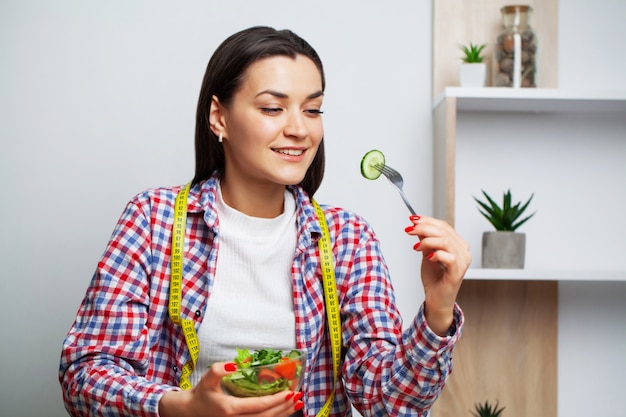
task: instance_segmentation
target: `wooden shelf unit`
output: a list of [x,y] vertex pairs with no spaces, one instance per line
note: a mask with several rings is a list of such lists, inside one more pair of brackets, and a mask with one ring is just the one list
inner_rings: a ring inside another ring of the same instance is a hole
[[[513,270],[472,268],[468,272],[457,301],[465,312],[466,324],[463,335],[454,353],[454,371],[432,413],[432,417],[454,417],[468,414],[476,403],[499,400],[508,417],[522,417],[532,415],[557,417],[558,290],[559,282],[584,281],[597,283],[610,282],[626,282],[626,270],[614,270],[573,269],[538,268]],[[456,180],[468,172],[456,172],[459,167],[457,149],[462,142],[466,151],[470,148],[495,145],[488,121],[499,119],[502,113],[508,113],[507,121],[524,124],[539,117],[543,122],[547,119],[572,121],[579,113],[583,118],[594,117],[604,121],[607,114],[613,114],[612,119],[621,119],[621,114],[626,114],[626,91],[569,91],[554,89],[466,88],[446,87],[433,103],[434,161],[434,214],[459,228],[466,225],[467,220],[456,225],[459,192]],[[466,127],[468,122],[476,119],[485,124],[485,133],[491,140],[475,144],[466,134],[457,145],[457,130]],[[571,134],[573,128],[564,124],[563,135]],[[477,169],[484,169],[482,160]],[[457,123],[460,118],[464,124]]]
[[[536,254],[529,269],[515,271],[474,268],[469,270],[458,298],[466,318],[465,330],[454,353],[454,370],[441,396],[430,417],[470,416],[476,402],[499,401],[507,417],[558,417],[558,402],[564,385],[566,397],[578,394],[566,383],[560,384],[557,377],[577,375],[577,371],[558,369],[558,340],[562,331],[570,342],[575,335],[571,327],[561,328],[559,292],[574,285],[598,285],[606,288],[625,281],[626,271],[624,264],[626,221],[601,209],[608,207],[623,207],[626,199],[622,182],[626,175],[621,158],[626,154],[622,132],[626,130],[626,91],[574,91],[558,89],[559,58],[561,12],[558,0],[530,0],[524,3],[534,8],[532,25],[539,38],[538,89],[480,88],[458,88],[459,44],[488,44],[485,53],[488,70],[492,70],[494,41],[501,28],[500,7],[512,3],[506,0],[433,0],[433,50],[434,202],[435,215],[457,225],[462,234],[472,238],[475,248],[481,223],[469,214],[474,211],[471,198],[477,186],[499,187],[511,178],[490,182],[486,176],[493,175],[492,157],[518,152],[523,145],[533,150],[520,152],[516,159],[541,160],[540,173],[546,174],[545,158],[534,158],[544,152],[557,155],[556,164],[567,172],[561,176],[547,175],[565,183],[571,178],[577,183],[564,192],[540,185],[541,212],[529,228],[534,230],[527,245],[527,253],[541,247],[542,253],[552,252],[556,240],[565,247],[556,256],[557,262]],[[564,204],[576,211],[583,222],[586,216],[600,221],[601,225],[570,233],[581,226],[570,218],[562,220],[556,208]],[[523,174],[510,185],[519,193],[535,191],[536,183]],[[504,171],[513,163],[515,172],[524,172],[525,167],[508,157],[498,168]],[[530,131],[527,137],[501,130],[504,123]],[[561,220],[558,227],[545,231],[544,218]],[[601,250],[581,249],[588,242],[606,242]],[[468,175],[468,161],[477,164],[480,175]],[[481,138],[475,134],[484,129],[485,135]],[[457,150],[457,127],[461,133]],[[600,211],[593,202],[603,202]],[[584,177],[591,171],[593,182]]]

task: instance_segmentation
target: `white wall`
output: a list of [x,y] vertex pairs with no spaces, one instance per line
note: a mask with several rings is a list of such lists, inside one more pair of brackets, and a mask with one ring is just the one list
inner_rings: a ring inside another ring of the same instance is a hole
[[[626,416],[626,398],[623,393],[626,383],[626,326],[623,321],[626,316],[626,283],[585,283],[563,282],[559,285],[558,409],[560,417],[607,416]],[[626,57],[622,52],[626,31],[623,19],[626,14],[626,2],[622,0],[559,0],[559,88],[594,88],[600,90],[626,90],[624,72]],[[624,250],[609,261],[607,254],[613,253],[615,247],[624,248],[626,227],[623,220],[626,174],[625,127],[608,135],[600,128],[588,138],[599,149],[606,145],[618,147],[617,140],[621,141],[621,150],[618,155],[608,156],[607,160],[621,160],[621,167],[609,173],[607,180],[618,186],[596,199],[597,206],[579,213],[584,223],[597,223],[595,235],[601,234],[604,238],[592,239],[583,233],[576,239],[580,244],[577,257],[596,259],[600,269],[605,265],[624,265]],[[596,196],[596,189],[603,189],[604,180],[581,188],[579,193],[583,201],[590,195]],[[607,197],[610,202],[622,197],[622,204],[605,204]],[[608,121],[617,127],[617,116]],[[582,165],[581,172],[590,172],[587,166]],[[572,228],[577,229],[577,222],[572,224]],[[610,142],[611,135],[616,141]]]
[[389,164],[405,173],[407,192],[415,207],[425,214],[431,210],[431,2],[329,1],[306,2],[282,1],[189,1],[181,3],[154,1],[0,0],[0,185],[4,195],[0,219],[0,317],[0,365],[0,416],[65,416],[56,375],[61,344],[103,248],[128,198],[147,187],[185,183],[193,174],[193,124],[198,90],[208,58],[219,42],[232,32],[257,23],[292,29],[313,43],[325,62],[328,87],[324,105],[328,163],[326,179],[317,196],[318,200],[353,209],[369,219],[381,237],[397,291],[400,310],[410,319],[423,298],[418,279],[418,257],[411,249],[413,241],[404,235],[408,214],[396,192],[383,181],[369,182],[359,177],[359,159],[368,149],[379,148],[386,153]]

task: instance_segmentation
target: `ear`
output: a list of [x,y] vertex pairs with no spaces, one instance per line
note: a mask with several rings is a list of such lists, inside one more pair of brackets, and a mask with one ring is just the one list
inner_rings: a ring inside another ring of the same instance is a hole
[[213,133],[217,136],[221,133],[226,137],[226,127],[224,109],[219,100],[214,94],[211,99],[211,103],[209,113],[209,124],[211,129]]

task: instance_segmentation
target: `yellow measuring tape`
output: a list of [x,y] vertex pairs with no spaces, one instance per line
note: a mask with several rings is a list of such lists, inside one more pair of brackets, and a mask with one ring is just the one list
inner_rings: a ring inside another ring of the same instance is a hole
[[[191,183],[187,183],[181,190],[176,197],[172,238],[171,269],[171,278],[168,309],[170,317],[174,323],[182,326],[187,346],[191,355],[191,360],[183,367],[179,385],[184,390],[192,388],[189,378],[193,371],[199,355],[200,347],[193,320],[181,318],[180,310],[182,295],[182,275],[184,256],[184,241],[186,229],[187,199]],[[339,306],[331,250],[330,236],[323,211],[316,201],[312,200],[322,229],[322,235],[318,243],[320,252],[325,302],[330,333],[333,365],[333,391],[316,417],[326,417],[330,415],[340,366],[341,338],[341,332]]]
[[320,251],[322,275],[328,323],[330,333],[333,367],[333,388],[329,397],[320,411],[316,417],[326,417],[330,415],[336,387],[341,359],[340,355],[341,349],[341,327],[338,298],[331,249],[330,237],[325,216],[323,211],[316,201],[312,199],[322,230],[322,235],[318,243]]
[[183,329],[186,343],[191,355],[191,361],[187,363],[183,367],[179,385],[182,389],[186,390],[192,388],[189,378],[193,371],[199,355],[200,347],[193,320],[181,318],[180,310],[182,295],[182,273],[184,257],[184,241],[186,229],[187,205],[187,198],[191,183],[187,183],[178,194],[176,198],[174,220],[172,235],[171,272],[171,278],[168,309],[170,317],[175,324],[180,325]]

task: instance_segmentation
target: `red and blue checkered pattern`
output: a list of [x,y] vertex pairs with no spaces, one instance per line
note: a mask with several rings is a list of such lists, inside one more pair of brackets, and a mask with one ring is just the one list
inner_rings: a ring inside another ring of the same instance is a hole
[[[66,408],[74,416],[158,416],[158,401],[167,390],[175,390],[183,366],[190,358],[183,333],[168,317],[171,236],[175,198],[181,186],[147,190],[130,200],[117,224],[63,345],[59,374]],[[352,403],[365,416],[423,416],[438,396],[452,368],[451,354],[463,324],[463,316],[458,306],[455,312],[456,333],[448,337],[438,337],[426,326],[422,306],[411,326],[402,333],[402,320],[396,306],[388,271],[373,230],[362,218],[342,209],[323,206],[331,237],[342,321],[343,361],[331,416],[350,416]],[[304,385],[305,416],[315,417],[333,388],[332,357],[325,316],[322,281],[317,243],[321,230],[313,205],[301,189],[292,187],[297,203],[298,241],[292,267],[297,346],[308,351]],[[181,316],[196,321],[196,330],[202,321],[214,276],[219,245],[219,223],[214,206],[218,180],[214,177],[192,187],[189,194],[183,277]]]

